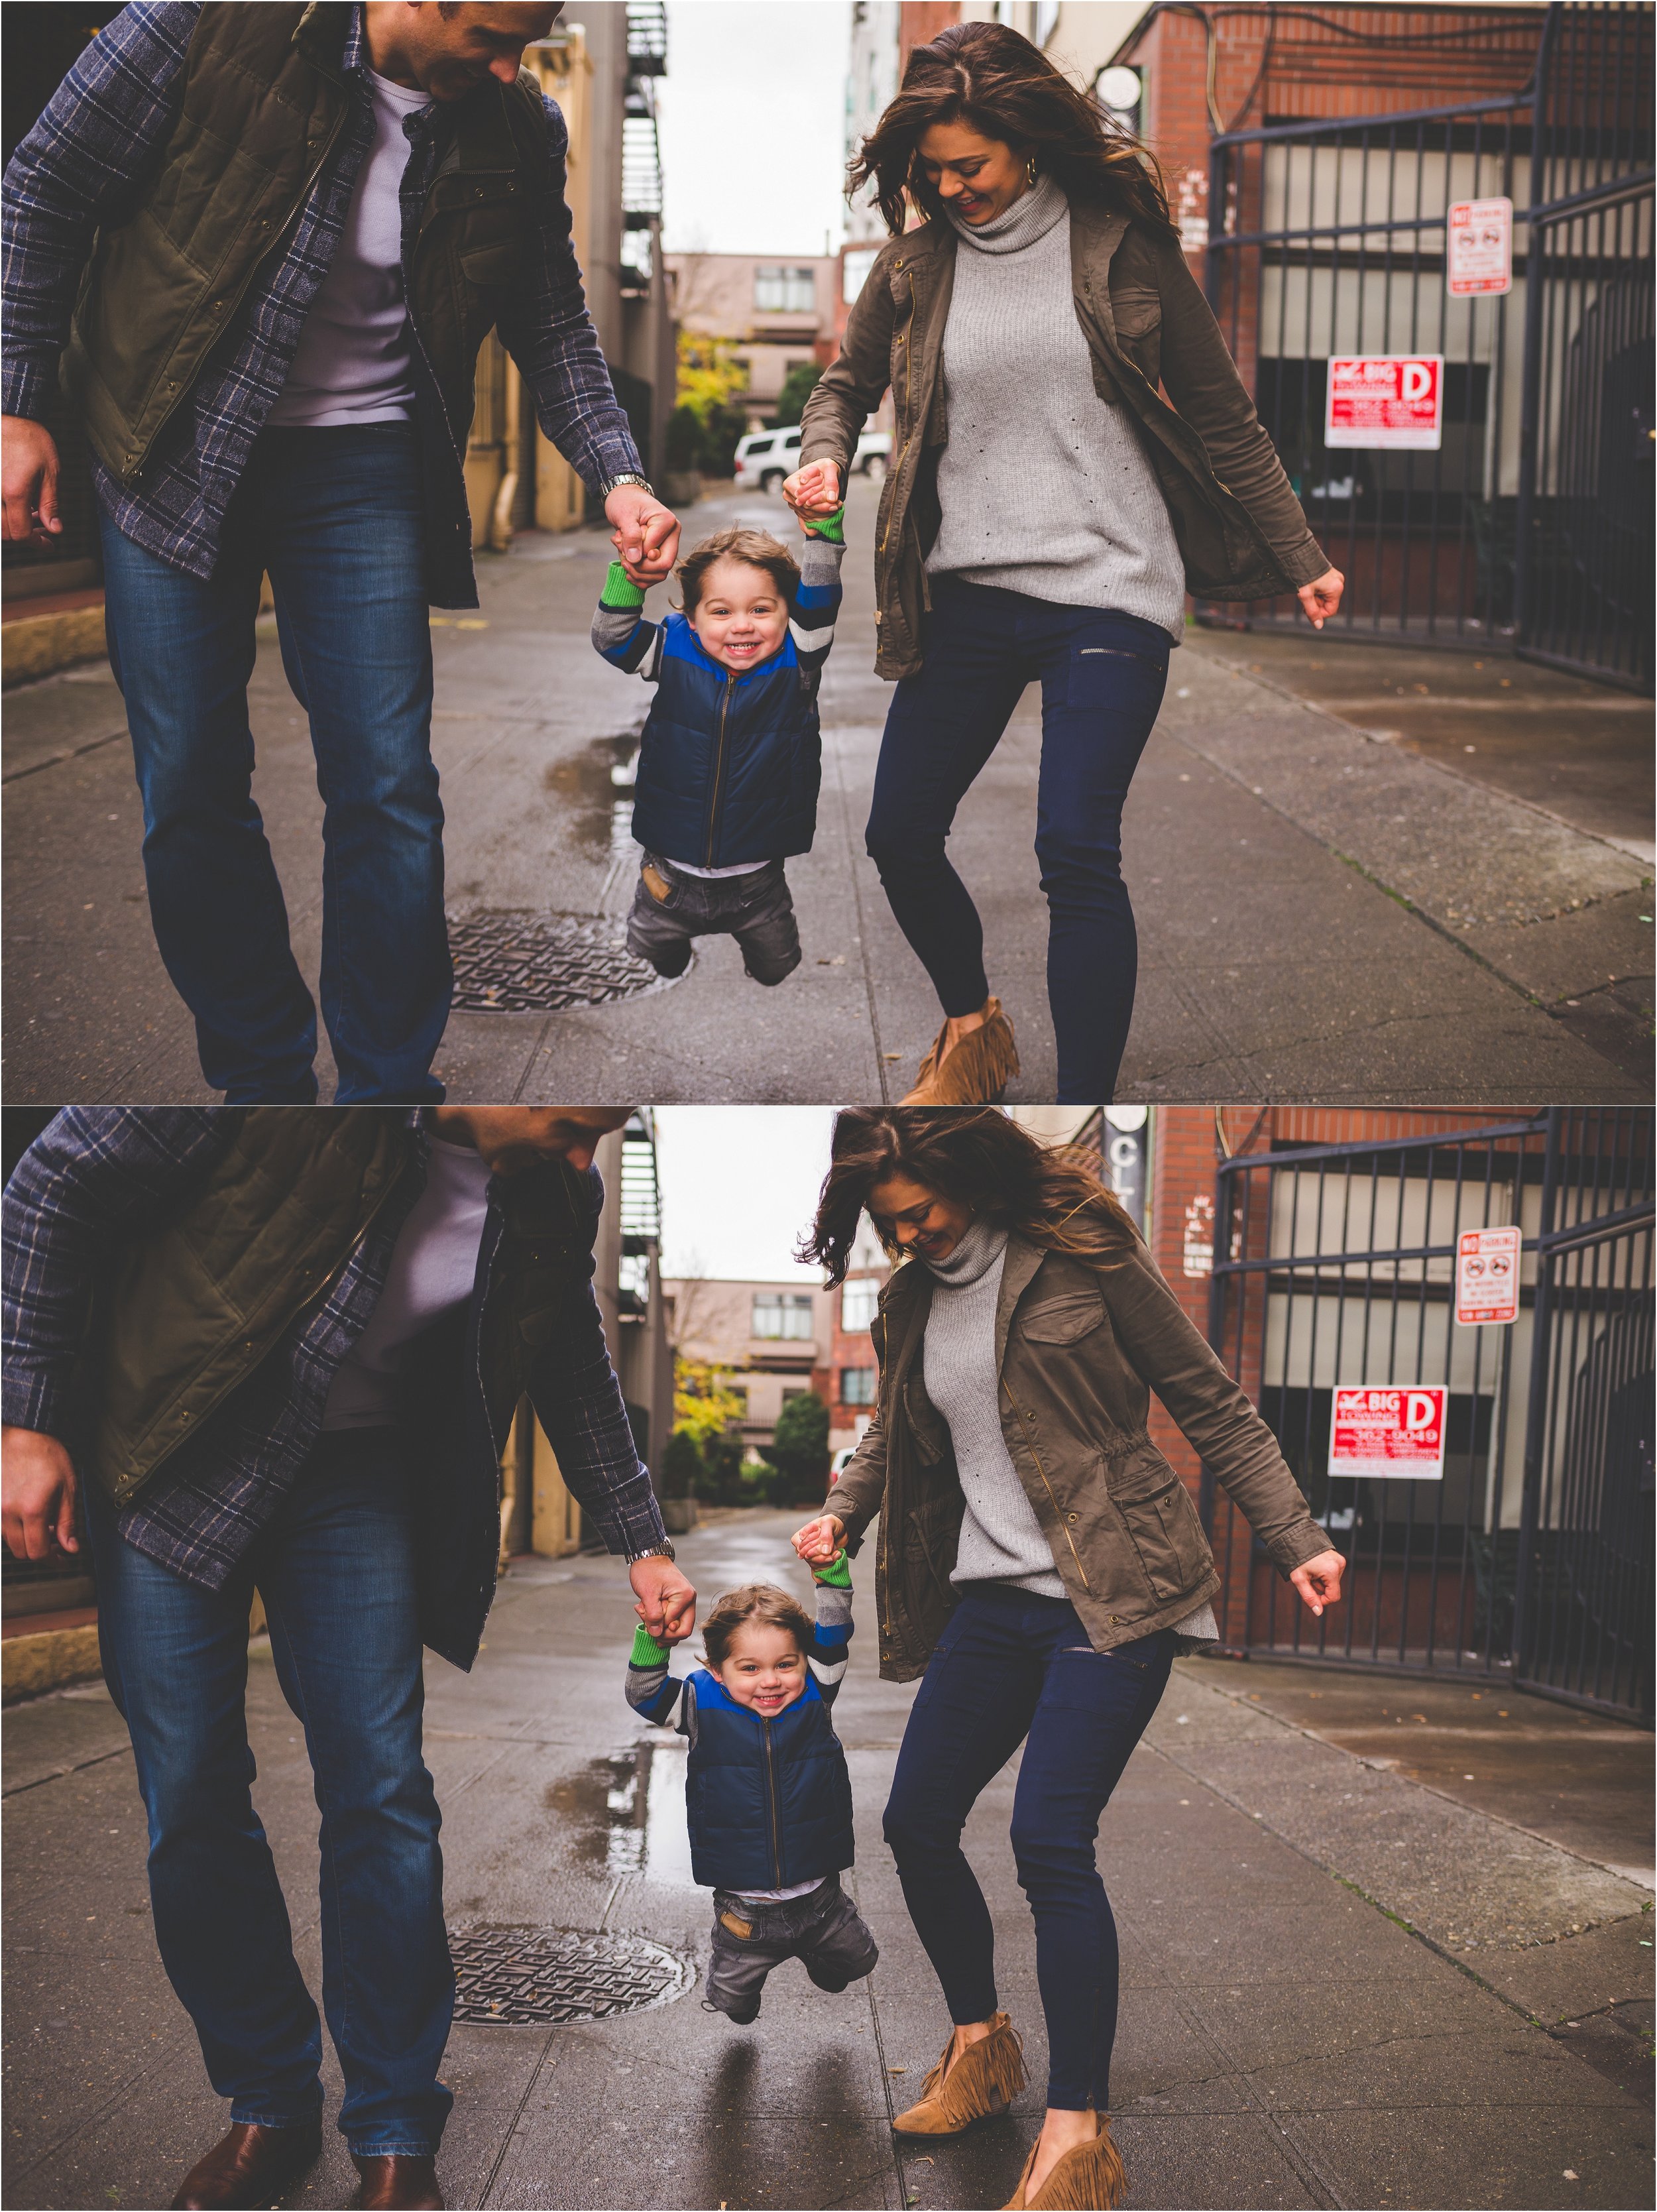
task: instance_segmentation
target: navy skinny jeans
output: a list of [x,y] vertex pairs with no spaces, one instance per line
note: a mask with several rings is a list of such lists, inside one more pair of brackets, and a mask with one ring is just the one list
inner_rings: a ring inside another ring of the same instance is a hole
[[252,787],[254,757],[247,700],[262,573],[270,574],[284,672],[309,723],[325,814],[320,993],[343,1103],[438,1101],[444,1094],[429,1067],[446,1025],[452,984],[443,902],[442,810],[429,744],[433,684],[420,455],[412,424],[266,430],[258,439],[227,518],[220,560],[210,581],[182,573],[122,534],[100,510],[110,659],[126,707],[144,816],[143,859],[152,921],[163,963],[194,1018],[204,1076],[231,1103],[307,1103],[315,1098],[316,1008],[290,949],[287,908]]
[[932,609],[921,617],[922,671],[897,684],[885,725],[865,842],[895,915],[951,1018],[975,1012],[988,996],[981,924],[970,895],[946,855],[946,842],[959,803],[994,750],[1028,684],[1041,683],[1043,730],[1035,848],[1050,914],[1047,978],[1058,1058],[1056,1095],[1060,1103],[1110,1103],[1132,1018],[1137,971],[1137,933],[1121,866],[1121,816],[1130,784],[1162,702],[1172,640],[1162,627],[1123,612],[1059,605],[948,575],[931,579]]
[[1119,1956],[1115,1924],[1095,1857],[1098,1820],[1166,1686],[1174,1649],[1168,1630],[1102,1654],[1095,1650],[1070,1602],[987,1582],[967,1586],[930,1661],[907,1723],[883,1822],[910,1914],[957,2026],[986,2021],[998,2008],[991,1916],[960,1839],[975,1799],[1023,1741],[1011,1830],[1018,1878],[1035,1914],[1038,1978],[1049,2048],[1048,2106],[1109,2111],[1109,2069],[1118,2008]]
[[201,1589],[125,1543],[96,1484],[86,1486],[102,1662],[110,1692],[129,1727],[149,1835],[149,1875],[155,1938],[169,1981],[194,2022],[209,2079],[236,2122],[282,2127],[313,2122],[322,2107],[320,2021],[294,1954],[288,1906],[250,1788],[256,1773],[246,1722],[249,1608],[256,1585],[264,1602],[277,1680],[305,1734],[320,1814],[322,2000],[345,2083],[338,2127],[358,2155],[434,2154],[452,2100],[437,2073],[451,2023],[454,1984],[443,1915],[439,1810],[422,1749],[423,1686],[410,1486],[397,1434],[376,1430],[323,1437],[269,1526],[222,1590]]

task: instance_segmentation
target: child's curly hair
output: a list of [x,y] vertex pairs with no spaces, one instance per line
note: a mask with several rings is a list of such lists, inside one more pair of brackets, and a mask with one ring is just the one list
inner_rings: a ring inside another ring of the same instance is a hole
[[706,538],[679,563],[676,573],[682,590],[683,611],[689,617],[699,605],[707,573],[717,562],[726,557],[768,574],[785,602],[792,607],[801,577],[798,565],[786,547],[769,533],[734,526]]
[[708,1663],[716,1668],[725,1663],[737,1630],[753,1621],[791,1633],[803,1654],[809,1649],[814,1634],[812,1621],[799,1601],[776,1585],[753,1583],[721,1595],[707,1617],[703,1626],[704,1649]]

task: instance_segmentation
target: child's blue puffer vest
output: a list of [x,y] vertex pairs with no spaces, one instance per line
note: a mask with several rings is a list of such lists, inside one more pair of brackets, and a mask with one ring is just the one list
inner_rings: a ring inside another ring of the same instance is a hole
[[769,660],[739,674],[727,671],[706,653],[683,613],[666,616],[656,695],[643,732],[636,773],[632,835],[648,851],[699,867],[719,867],[801,854],[811,848],[821,772],[821,743],[816,702],[803,687],[798,656],[792,635]]
[[844,1755],[815,1680],[809,1680],[803,1696],[770,1721],[731,1700],[713,1674],[697,1668],[689,1678],[695,1700],[696,1733],[688,1759],[687,1806],[694,1880],[701,1886],[752,1891],[784,1888],[839,1872],[854,1863],[851,1789]]

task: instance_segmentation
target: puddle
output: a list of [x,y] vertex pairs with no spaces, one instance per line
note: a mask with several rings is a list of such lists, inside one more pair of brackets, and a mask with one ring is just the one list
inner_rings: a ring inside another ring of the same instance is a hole
[[543,777],[543,787],[559,800],[572,839],[613,866],[633,856],[631,830],[634,768],[639,744],[636,732],[595,740],[547,768]]
[[647,1881],[678,1888],[694,1888],[685,1811],[686,1750],[683,1739],[665,1735],[634,1749],[598,1759],[547,1786],[545,1807],[567,1824],[568,1846],[575,1863],[617,1875],[640,1874]]

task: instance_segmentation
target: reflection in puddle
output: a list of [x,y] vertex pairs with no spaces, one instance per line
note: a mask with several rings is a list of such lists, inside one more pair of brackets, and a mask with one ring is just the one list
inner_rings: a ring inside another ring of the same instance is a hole
[[647,1880],[676,1887],[693,1887],[685,1807],[686,1747],[683,1739],[663,1732],[633,1750],[598,1759],[548,1786],[544,1804],[567,1825],[568,1850],[574,1861],[615,1875],[640,1874]]
[[632,855],[631,822],[638,737],[629,734],[596,740],[549,766],[543,776],[543,787],[562,803],[561,810],[573,840],[609,860],[612,866]]

